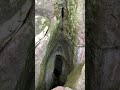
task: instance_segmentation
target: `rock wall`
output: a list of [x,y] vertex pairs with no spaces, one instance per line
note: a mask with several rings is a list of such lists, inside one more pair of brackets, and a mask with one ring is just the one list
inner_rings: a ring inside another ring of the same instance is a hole
[[[6,0],[1,0],[0,3],[0,43],[0,90],[15,90],[13,89],[20,90],[27,90],[25,89],[29,90],[34,76],[30,75],[32,73],[34,72],[33,66],[31,65],[34,65],[34,56],[33,58],[34,53],[32,47],[34,47],[34,7],[32,0]],[[27,68],[31,66],[32,66],[31,68]],[[20,83],[22,83],[23,81],[24,85]],[[32,77],[30,78],[29,76],[30,76]],[[25,76],[22,75],[24,74]],[[29,80],[29,84],[28,82]],[[34,84],[33,85],[34,87]]]
[[[57,17],[59,23],[58,23],[56,28],[50,32],[52,32],[50,39],[50,40],[47,46],[47,50],[43,60],[40,67],[41,70],[40,77],[39,85],[37,89],[41,89],[42,90],[47,89],[45,90],[50,90],[52,81],[54,77],[53,77],[55,57],[58,55],[62,57],[63,66],[62,68],[62,72],[60,76],[60,81],[64,83],[65,83],[66,80],[68,75],[72,70],[74,66],[73,63],[74,56],[74,52],[75,48],[74,47],[76,42],[74,41],[76,41],[75,34],[76,30],[75,32],[75,18],[71,17],[74,16],[75,16],[76,9],[76,5],[75,3],[77,2],[72,1],[68,1],[67,4],[69,5],[64,6],[65,9],[64,14],[65,14],[63,27],[61,27],[61,18],[59,17]],[[55,4],[58,5],[55,10],[57,10],[54,12],[59,12],[56,14],[61,14],[60,10],[59,4]],[[69,8],[71,2],[72,6],[70,7]],[[74,8],[73,10],[74,11],[70,10],[71,9]],[[71,12],[70,14],[67,13]],[[63,31],[61,30],[62,28],[63,30]],[[69,27],[66,27],[67,26]]]
[[[42,57],[44,58],[39,59],[38,56],[39,56],[43,53],[42,52],[38,54],[36,51],[36,54],[38,59],[36,60],[40,61],[39,65],[37,62],[36,64],[38,65],[36,69],[37,74],[36,83],[36,89],[39,90],[49,90],[57,86],[63,86],[67,81],[68,75],[73,72],[74,73],[70,75],[73,76],[76,72],[76,70],[75,68],[77,68],[78,72],[78,73],[76,76],[77,80],[79,78],[79,80],[78,82],[75,78],[74,83],[76,83],[73,87],[71,86],[72,89],[84,90],[84,88],[80,87],[79,87],[80,85],[84,87],[84,79],[83,78],[83,82],[80,81],[82,81],[81,76],[81,73],[84,61],[84,21],[84,4],[81,4],[82,6],[78,8],[77,6],[78,2],[75,0],[68,0],[70,1],[64,0],[58,0],[53,2],[55,3],[51,6],[54,6],[54,15],[54,19],[55,20],[51,19],[54,25],[54,26],[52,25],[47,34],[47,36],[50,32],[50,38],[48,35],[48,39],[49,43],[45,45],[46,49],[42,50],[43,49],[38,48],[40,45],[36,48],[37,52],[39,50],[46,51]],[[57,65],[56,60],[57,60],[56,57],[58,56],[60,57],[63,64],[64,65],[59,66],[59,68],[62,68],[62,73],[60,69],[54,67]],[[79,15],[80,15],[82,19],[79,20],[83,23],[78,23],[77,18],[80,18],[76,16]],[[83,11],[83,12],[79,13],[78,12],[81,8]],[[55,74],[55,71],[59,73],[60,75],[60,76]],[[81,0],[81,2],[79,0],[79,3],[84,3],[85,2]],[[84,69],[83,72],[82,77],[84,77]],[[79,64],[77,67],[73,68],[78,64]],[[68,78],[68,84],[70,80]],[[80,77],[77,77],[77,75],[80,76]],[[62,17],[61,15],[63,15],[63,19]],[[81,37],[78,35],[82,35]],[[82,68],[78,68],[79,66]],[[44,3],[47,2],[46,0]],[[81,62],[83,64],[80,64]],[[40,68],[38,66],[40,65]],[[40,72],[38,70],[40,69]],[[45,10],[47,9],[46,7]],[[69,84],[68,86],[70,87]],[[74,87],[76,87],[77,85],[77,88]],[[48,3],[47,5],[49,5]],[[49,11],[51,11],[50,9]],[[62,13],[64,14],[61,14]],[[80,29],[82,30],[79,30]],[[57,70],[59,71],[56,71]]]
[[119,69],[120,57],[119,59],[120,53],[119,47],[120,43],[120,33],[119,29],[120,29],[118,25],[120,24],[119,20],[120,8],[120,7],[118,7],[120,4],[118,0],[112,1],[114,0],[105,0],[107,1],[99,0],[94,0],[90,1],[87,1],[86,8],[86,30],[86,50],[87,48],[86,57],[87,57],[86,60],[86,89],[91,90],[119,90],[120,88],[120,76]]

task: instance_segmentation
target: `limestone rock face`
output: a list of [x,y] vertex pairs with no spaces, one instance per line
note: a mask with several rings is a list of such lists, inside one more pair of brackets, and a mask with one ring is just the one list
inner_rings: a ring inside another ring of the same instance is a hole
[[[31,48],[34,47],[34,22],[31,21],[34,21],[34,7],[32,4],[32,0],[6,0],[1,0],[0,3],[0,42],[0,90],[15,90],[13,89],[20,90],[28,90],[30,89],[29,85],[31,85],[32,79],[35,77],[31,75],[30,75],[33,70],[34,66],[32,66],[32,63],[34,64],[33,55],[34,49]],[[31,78],[31,82],[27,84],[27,83],[30,77]],[[25,63],[30,62],[27,64]],[[28,66],[30,66],[31,64],[31,67]]]
[[86,61],[87,71],[86,69],[87,75],[86,82],[86,89],[93,90],[119,90],[120,88],[120,71],[119,73],[120,65],[120,27],[117,25],[120,25],[119,19],[120,19],[119,15],[120,13],[120,7],[118,7],[120,4],[118,0],[114,1],[112,0],[100,1],[95,0],[95,2],[89,2],[88,0],[86,16],[88,21],[86,21],[87,28],[86,31],[86,47],[87,51],[86,53],[87,57]]
[[[35,87],[36,89],[39,83],[40,73],[41,69],[40,71],[40,66],[45,55],[47,48],[48,43],[50,40],[50,34],[51,28],[55,26],[54,24],[53,24],[55,20],[54,21],[53,8],[54,8],[53,5],[53,0],[48,0],[50,1],[46,0],[43,1],[39,0],[35,0]],[[51,8],[48,8],[49,7]]]
[[51,90],[73,90],[71,88],[67,87],[57,86],[59,87],[57,87]]
[[[68,82],[67,79],[69,77],[70,73],[73,78],[71,80],[74,79],[74,75],[76,73],[78,73],[74,81],[75,85],[74,87],[77,86],[77,90],[79,90],[83,83],[83,88],[84,86],[84,79],[83,80],[80,78],[84,78],[84,74],[81,76],[81,72],[83,73],[82,67],[83,67],[84,61],[85,60],[84,57],[84,44],[85,46],[84,39],[84,0],[77,0],[80,2],[78,2],[75,0],[68,0],[70,1],[64,0],[55,0],[54,2],[50,0],[48,1],[46,0],[42,1],[36,0],[38,1],[35,1],[40,3],[36,3],[36,10],[41,12],[43,11],[45,12],[41,14],[41,13],[38,15],[49,18],[50,20],[51,24],[50,25],[47,33],[44,38],[41,39],[40,42],[36,48],[36,81],[35,79],[36,85],[36,90],[50,90],[58,86],[64,86],[65,84],[70,82],[70,78],[69,78]],[[61,12],[65,13],[64,14],[64,18],[62,21]],[[80,16],[79,23],[77,20],[78,17],[76,16]],[[52,2],[52,6],[50,3],[48,5],[47,2]],[[72,87],[73,90],[75,89],[73,88],[71,84],[70,86],[67,87]],[[40,7],[41,4],[44,7]],[[47,6],[51,7],[51,9],[47,7]],[[44,6],[44,5],[46,2],[46,6]],[[77,7],[77,6],[81,6],[82,7]],[[62,8],[64,8],[63,10],[62,12]],[[81,89],[81,90],[85,90],[83,89],[85,88]],[[81,12],[78,11],[81,10]],[[39,36],[41,34],[40,32]],[[78,72],[75,71],[78,70]],[[78,81],[79,79],[80,81],[80,82]],[[43,30],[44,32],[44,27]],[[72,73],[73,71],[73,74],[71,74]],[[47,12],[48,10],[48,14]],[[50,33],[50,37],[49,35]]]
[[[66,82],[64,86],[67,87],[69,87],[74,90],[85,90],[85,65],[84,64],[80,64],[76,66],[75,66],[74,70],[69,74]],[[83,67],[83,65],[84,65],[84,66]]]

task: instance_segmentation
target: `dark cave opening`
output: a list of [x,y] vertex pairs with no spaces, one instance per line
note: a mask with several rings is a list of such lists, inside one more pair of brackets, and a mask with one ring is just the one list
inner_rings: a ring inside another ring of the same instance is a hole
[[62,58],[63,60],[62,56],[58,55],[57,54],[54,65],[54,70],[53,75],[54,73],[53,77],[54,75],[53,80],[53,82],[51,88],[52,89],[58,86],[62,86],[66,83],[64,81],[63,83],[60,79],[60,76],[62,72],[63,62]]
[[54,75],[58,78],[59,78],[61,73],[62,73],[62,68],[63,64],[61,56],[57,55],[55,60],[54,71]]

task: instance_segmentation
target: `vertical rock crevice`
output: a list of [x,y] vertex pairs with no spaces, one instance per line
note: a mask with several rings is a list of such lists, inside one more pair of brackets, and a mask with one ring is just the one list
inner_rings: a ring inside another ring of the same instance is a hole
[[68,76],[74,68],[75,55],[76,39],[76,21],[76,17],[77,7],[76,0],[68,0],[70,1],[62,0],[58,0],[57,4],[55,6],[55,11],[58,23],[54,29],[55,30],[51,30],[50,34],[51,34],[49,42],[47,46],[46,54],[45,55],[40,66],[40,74],[39,83],[37,89],[38,90],[50,90],[55,87],[60,85],[60,86],[65,84],[66,81]]

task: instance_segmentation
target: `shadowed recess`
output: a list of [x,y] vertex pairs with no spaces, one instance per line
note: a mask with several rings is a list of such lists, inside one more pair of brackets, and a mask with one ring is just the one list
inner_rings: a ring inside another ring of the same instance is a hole
[[58,55],[57,54],[54,65],[54,70],[53,75],[54,73],[53,77],[54,75],[53,80],[53,82],[51,86],[51,89],[56,87],[59,86],[63,86],[65,82],[61,82],[60,77],[60,76],[62,72],[63,61],[62,58],[63,60],[62,56]]

